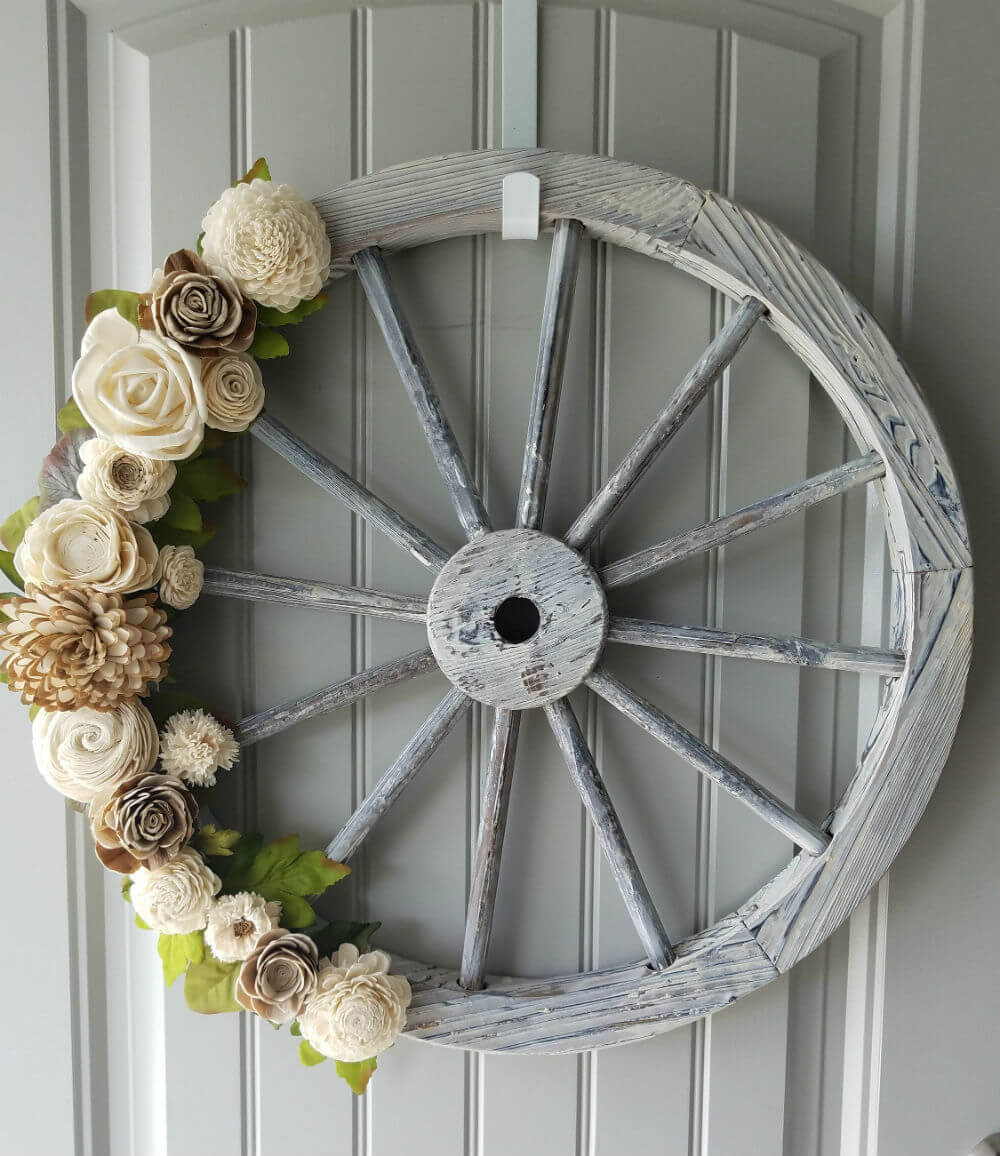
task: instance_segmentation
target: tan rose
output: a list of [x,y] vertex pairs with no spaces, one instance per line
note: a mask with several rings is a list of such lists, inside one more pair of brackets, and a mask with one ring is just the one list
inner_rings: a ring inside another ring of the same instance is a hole
[[101,436],[126,449],[159,460],[177,461],[191,456],[200,446],[204,435],[205,403],[199,360],[170,339],[148,331],[141,332],[112,308],[100,312],[87,328],[72,376],[72,393],[87,423]]
[[187,934],[204,929],[215,897],[221,889],[221,880],[206,865],[199,854],[190,847],[185,847],[172,859],[160,867],[154,869],[140,868],[134,872],[129,897],[137,914],[151,928],[165,934]]
[[80,445],[79,456],[85,467],[75,481],[81,498],[101,506],[109,507],[136,523],[155,521],[164,516],[170,505],[169,492],[177,476],[174,463],[150,458],[125,449],[104,438],[94,437]]
[[318,975],[316,991],[299,1017],[302,1036],[320,1053],[336,1060],[352,1062],[373,1058],[391,1046],[403,1028],[411,996],[410,985],[404,977],[389,975],[390,957],[382,951],[360,954],[356,946],[348,943],[343,945]]
[[95,798],[90,807],[90,817],[97,855],[105,867],[122,874],[130,874],[142,866],[154,869],[172,860],[191,838],[198,805],[188,787],[174,776],[151,773],[129,780]]
[[190,608],[200,596],[204,578],[204,565],[196,556],[192,547],[167,545],[160,550],[159,559],[160,578],[158,587],[160,600],[173,608],[182,610]]
[[207,411],[206,424],[212,428],[229,432],[241,432],[246,430],[259,414],[264,404],[265,396],[261,371],[255,359],[249,355],[233,354],[209,359],[204,363],[202,372]]
[[104,593],[128,594],[152,586],[157,577],[159,553],[151,536],[144,527],[131,525],[122,515],[111,509],[83,500],[65,499],[40,514],[29,526],[15,554],[15,566],[27,583],[49,589],[68,583],[87,586]]
[[318,950],[313,940],[304,934],[275,930],[264,934],[241,968],[235,988],[235,998],[240,1005],[274,1023],[285,1023],[295,1018],[315,989],[318,969]]
[[252,342],[256,323],[256,306],[240,290],[232,278],[221,272],[213,272],[196,253],[185,249],[173,253],[154,274],[150,291],[139,300],[139,324],[144,329],[151,329],[195,354],[246,350]]
[[37,766],[46,781],[66,797],[88,805],[96,795],[117,788],[122,782],[150,772],[156,764],[159,746],[156,724],[144,703],[134,700],[122,703],[110,710],[99,711],[86,707],[73,711],[53,712],[40,709],[33,722],[33,746]]

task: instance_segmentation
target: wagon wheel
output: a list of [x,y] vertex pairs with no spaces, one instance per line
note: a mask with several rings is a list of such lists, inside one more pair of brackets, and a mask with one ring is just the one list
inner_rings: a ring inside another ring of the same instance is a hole
[[[570,1051],[646,1037],[717,1009],[771,980],[817,946],[844,920],[892,862],[924,809],[955,733],[969,661],[972,589],[970,548],[953,471],[918,391],[875,322],[827,271],[772,226],[728,201],[665,174],[615,161],[528,150],[469,153],[404,165],[353,183],[317,201],[333,243],[335,277],[356,270],[423,429],[468,542],[454,556],[265,412],[253,427],[254,435],[437,574],[429,599],[224,570],[209,571],[205,589],[218,593],[426,623],[429,648],[363,672],[292,702],[247,717],[239,727],[244,745],[438,666],[453,685],[329,845],[330,857],[349,860],[475,699],[493,709],[492,733],[461,965],[457,972],[396,959],[415,990],[406,1030],[414,1037],[480,1050]],[[501,230],[501,177],[513,169],[533,171],[541,178],[543,222],[554,234],[514,528],[494,528],[442,408],[381,253],[448,237]],[[560,540],[541,533],[580,244],[588,236],[672,263],[726,295],[729,320]],[[862,485],[874,486],[881,500],[893,576],[892,648],[883,650],[791,637],[746,635],[608,615],[605,593]],[[588,562],[589,547],[757,325],[770,325],[829,393],[863,452],[857,459],[596,570]],[[605,669],[602,659],[607,644],[626,644],[873,674],[885,679],[877,719],[852,781],[825,823],[797,812]],[[641,942],[644,958],[634,964],[545,981],[484,977],[522,710],[543,709]],[[674,945],[655,910],[621,823],[567,696],[583,684],[791,840],[800,851],[735,914]]]

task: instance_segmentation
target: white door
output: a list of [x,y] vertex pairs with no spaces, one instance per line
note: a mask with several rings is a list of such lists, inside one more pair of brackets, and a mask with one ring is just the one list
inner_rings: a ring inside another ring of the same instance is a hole
[[[635,1046],[559,1058],[483,1057],[402,1040],[360,1101],[323,1068],[303,1070],[287,1037],[231,1017],[198,1018],[163,984],[155,949],[92,858],[86,826],[34,774],[25,708],[0,695],[5,774],[0,861],[10,891],[3,968],[3,1151],[15,1156],[283,1156],[303,1152],[493,1156],[498,1153],[820,1156],[963,1156],[1000,1125],[997,826],[1000,794],[994,749],[999,634],[990,612],[997,475],[993,259],[1000,257],[1000,72],[994,55],[1000,24],[996,0],[635,1],[606,9],[585,1],[540,10],[539,144],[564,151],[605,153],[666,169],[747,203],[815,252],[872,307],[921,380],[964,480],[977,564],[977,656],[958,742],[924,820],[892,871],[850,923],[792,973],[712,1019]],[[5,225],[0,493],[11,509],[29,496],[69,377],[89,287],[142,287],[162,256],[194,241],[205,208],[258,154],[307,197],[404,159],[499,144],[500,5],[251,0],[5,3],[0,115]],[[499,524],[510,524],[549,242],[451,241],[393,263],[449,412]],[[599,246],[584,253],[549,518],[564,527],[709,339],[718,320],[708,296],[674,270]],[[843,461],[852,448],[829,403],[779,345],[759,335],[614,525],[613,556]],[[295,333],[293,358],[266,366],[270,410],[441,540],[457,547],[457,527],[386,352],[354,285],[338,282],[327,310]],[[550,974],[633,959],[633,933],[544,727],[525,722],[490,967],[511,974]],[[852,772],[867,703],[850,676],[720,664],[664,653],[632,660],[631,678],[803,812],[823,815]],[[593,709],[587,723],[660,911],[674,939],[732,909],[782,862],[788,848],[608,714]],[[865,503],[854,497],[637,591],[643,613],[683,621],[852,641],[865,633]],[[427,961],[458,958],[483,765],[483,727],[476,713],[446,741],[396,814],[380,826],[339,903],[383,921],[380,942]],[[218,802],[230,822],[323,845],[442,693],[432,676],[262,744]],[[419,646],[419,628],[202,600],[182,645],[184,676],[235,718]],[[239,463],[252,481],[246,500],[224,513],[212,559],[269,572],[423,592],[426,575],[256,444]]]

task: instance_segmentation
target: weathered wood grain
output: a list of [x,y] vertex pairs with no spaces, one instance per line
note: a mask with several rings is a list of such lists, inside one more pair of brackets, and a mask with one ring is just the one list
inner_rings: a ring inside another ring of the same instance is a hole
[[598,492],[576,518],[563,540],[576,550],[584,550],[601,531],[620,504],[681,427],[710,387],[736,355],[765,311],[763,303],[748,297],[692,367],[660,413],[641,434]]
[[612,616],[609,623],[608,641],[638,646],[779,663],[833,670],[841,670],[894,677],[902,672],[905,662],[904,652],[870,647],[842,645],[802,637],[765,635],[734,632],[702,627],[674,625],[633,618]]
[[439,570],[449,557],[448,552],[396,511],[307,444],[265,410],[249,429],[257,439],[277,452],[296,468],[408,552],[420,563],[434,570]]
[[459,982],[467,990],[479,990],[483,985],[487,953],[491,936],[502,851],[504,841],[521,717],[520,713],[497,708],[494,713],[489,756],[482,794],[480,827],[470,889]]
[[780,520],[805,511],[818,503],[883,476],[885,469],[881,456],[874,452],[824,472],[760,501],[612,563],[601,570],[601,580],[606,588],[625,585],[690,557],[721,546]]
[[304,696],[281,705],[269,708],[244,718],[237,726],[237,738],[244,747],[285,730],[299,722],[347,706],[376,691],[409,679],[434,668],[437,664],[431,651],[421,650],[351,676]]
[[538,357],[531,401],[515,523],[518,528],[541,529],[548,486],[556,425],[579,261],[579,243],[582,227],[578,222],[563,220],[555,226],[542,317]]
[[344,826],[329,844],[326,853],[332,859],[343,862],[352,857],[375,825],[389,810],[470,705],[470,699],[458,690],[452,688],[438,704]]
[[426,616],[426,599],[417,597],[337,584],[320,580],[295,579],[215,567],[206,567],[202,593],[248,600],[309,607],[336,612],[351,613],[423,624]]
[[830,841],[829,835],[743,772],[718,752],[710,748],[696,736],[604,670],[600,666],[587,678],[587,686],[657,740],[762,818],[766,822],[805,850],[815,854],[823,853]]
[[[444,675],[476,700],[507,709],[534,707],[559,698],[578,686],[597,660],[606,638],[607,609],[603,592],[592,569],[576,553],[555,539],[532,530],[505,530],[486,535],[466,545],[444,567],[435,582],[428,603],[428,639]],[[496,608],[512,595],[526,598],[537,607],[541,621],[534,636],[518,644],[503,640],[493,623]]]
[[665,968],[674,961],[674,950],[653,903],[617,813],[568,700],[564,698],[545,705],[546,715],[572,779],[583,802],[624,903],[651,965],[655,968]]
[[445,415],[414,334],[397,295],[382,254],[376,246],[356,253],[355,264],[370,305],[385,338],[389,351],[416,411],[434,459],[467,537],[472,539],[491,530],[491,525],[480,494],[451,427]]

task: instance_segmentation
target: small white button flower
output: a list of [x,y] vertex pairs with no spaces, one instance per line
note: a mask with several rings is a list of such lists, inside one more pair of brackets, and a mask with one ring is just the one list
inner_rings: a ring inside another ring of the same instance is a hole
[[216,958],[222,962],[230,963],[244,960],[255,950],[262,935],[277,928],[281,905],[276,901],[267,901],[259,895],[249,892],[219,897],[209,913],[205,934],[206,943]]

